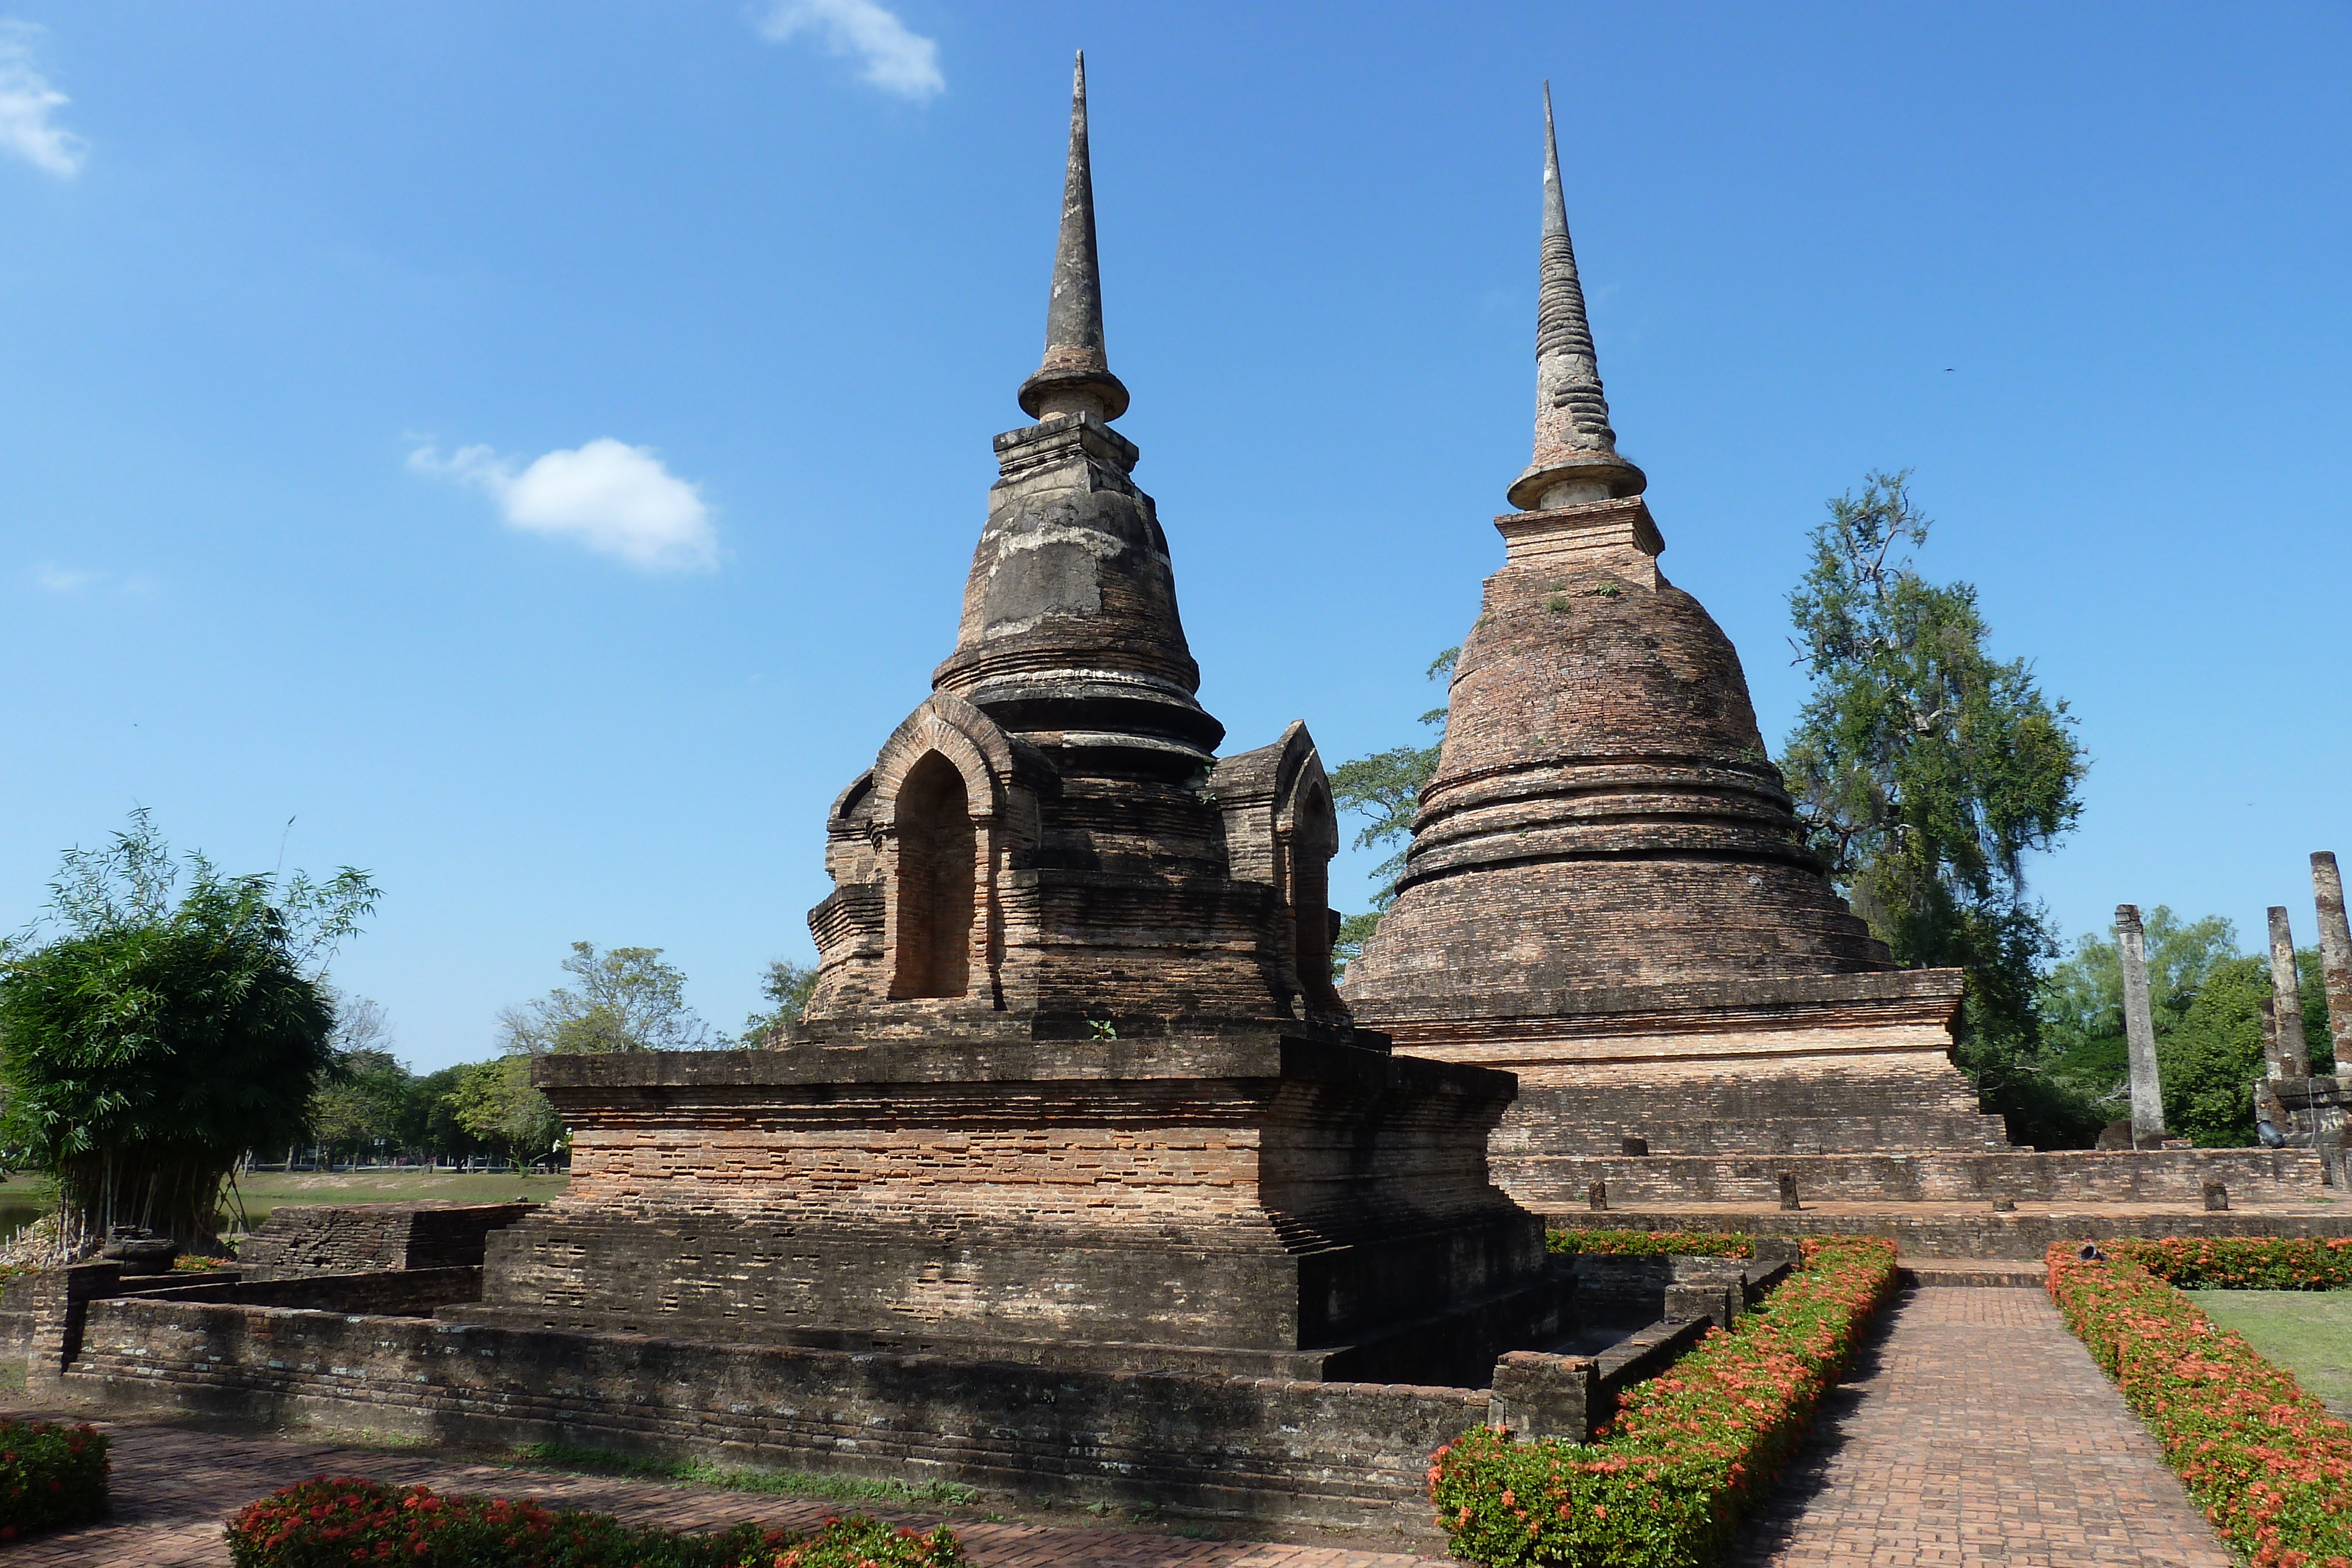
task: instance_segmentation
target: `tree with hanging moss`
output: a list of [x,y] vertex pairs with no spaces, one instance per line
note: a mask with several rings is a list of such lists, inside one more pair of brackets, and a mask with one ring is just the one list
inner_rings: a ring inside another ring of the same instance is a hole
[[332,1061],[333,999],[320,979],[328,958],[374,907],[379,893],[365,873],[347,867],[330,879],[224,874],[199,852],[182,867],[142,809],[104,850],[68,852],[44,920],[0,951],[0,1070],[8,1097],[0,1138],[27,1152],[57,1183],[60,1231],[68,1248],[82,1250],[115,1225],[139,1225],[194,1248],[213,1245],[222,1184],[248,1149],[289,1146],[308,1137],[312,1101]]
[[1905,967],[1953,967],[1967,972],[1960,1053],[1988,1107],[2009,1116],[2012,1134],[2053,1145],[2084,1142],[2097,1131],[2098,1113],[2049,1078],[2035,1002],[2042,977],[2058,949],[2044,910],[2028,893],[2024,857],[2056,845],[2082,812],[2078,788],[2089,764],[2064,702],[2043,695],[2029,661],[1995,659],[1974,586],[1930,583],[1915,567],[1910,551],[1925,545],[1932,524],[1907,494],[1907,473],[1867,475],[1864,490],[1830,502],[1831,516],[1811,532],[1811,569],[1790,598],[1799,652],[1813,689],[1780,763],[1811,837],[1853,906]]

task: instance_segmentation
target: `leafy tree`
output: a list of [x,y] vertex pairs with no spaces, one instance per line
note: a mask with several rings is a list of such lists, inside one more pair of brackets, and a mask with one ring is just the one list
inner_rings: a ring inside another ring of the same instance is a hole
[[515,1163],[523,1163],[558,1149],[566,1131],[549,1101],[530,1082],[530,1055],[514,1054],[458,1069],[449,1101],[457,1124],[483,1144],[497,1149]]
[[[1356,849],[1391,847],[1392,852],[1373,869],[1381,884],[1372,896],[1373,909],[1345,917],[1332,952],[1335,979],[1360,951],[1395,895],[1395,883],[1402,869],[1421,793],[1433,777],[1438,765],[1449,706],[1443,704],[1421,716],[1420,723],[1435,727],[1435,737],[1426,747],[1399,747],[1344,762],[1329,776],[1336,810],[1360,813],[1368,822],[1352,841]],[[1444,649],[1427,667],[1426,679],[1451,679],[1460,649]]]
[[501,1148],[481,1138],[461,1124],[457,1100],[458,1088],[471,1067],[459,1064],[411,1079],[402,1113],[403,1145],[438,1157],[445,1155],[460,1158],[493,1152]]
[[2232,956],[2210,970],[2179,1018],[2158,1040],[2158,1059],[2167,1130],[2171,1135],[2189,1137],[2201,1146],[2242,1146],[2254,1142],[2252,1088],[2265,1071],[2259,1009],[2273,986],[2267,958]]
[[749,1047],[780,1047],[784,1043],[783,1031],[802,1017],[817,980],[817,968],[779,958],[770,961],[761,982],[761,994],[771,1006],[748,1015],[740,1039]]
[[502,1058],[464,1069],[448,1096],[457,1124],[474,1137],[520,1160],[554,1150],[563,1136],[563,1125],[548,1100],[530,1083],[530,1060],[547,1054],[595,1054],[660,1050],[695,1050],[714,1042],[711,1030],[685,1001],[683,971],[661,962],[659,948],[621,947],[600,953],[592,942],[575,942],[562,967],[575,981],[524,1007],[506,1009],[499,1017]]
[[248,1148],[297,1143],[306,1134],[312,1095],[331,1062],[335,1010],[318,972],[379,897],[366,874],[347,867],[329,880],[224,875],[199,852],[181,867],[142,809],[105,850],[68,852],[51,891],[47,922],[61,933],[42,942],[40,925],[9,944],[0,961],[0,1067],[9,1095],[0,1138],[29,1152],[58,1182],[61,1228],[74,1248],[115,1224],[141,1224],[194,1247],[212,1247],[222,1181]]
[[684,1000],[685,975],[675,967],[661,963],[659,948],[623,947],[599,953],[593,943],[573,942],[571,956],[561,964],[577,985],[557,988],[543,998],[500,1014],[501,1049],[527,1054],[588,1054],[634,1051],[698,1049],[710,1042],[710,1029]]
[[1988,1105],[2010,1116],[2011,1130],[2039,1143],[2080,1142],[2095,1130],[2096,1113],[2047,1077],[2035,1003],[2042,970],[2058,951],[2042,907],[2027,896],[2023,855],[2052,847],[2080,817],[2079,783],[2088,767],[2064,703],[2044,697],[2027,660],[1996,661],[1971,584],[1929,584],[1913,566],[1908,550],[1925,545],[1931,524],[1907,496],[1907,474],[1871,474],[1863,491],[1830,502],[1831,517],[1811,532],[1811,569],[1790,600],[1801,655],[1814,685],[1781,764],[1803,821],[1853,906],[1905,966],[1961,967],[1968,975],[1960,1052]]
[[312,1138],[337,1154],[358,1155],[383,1145],[406,1147],[406,1119],[413,1074],[391,1053],[392,1037],[383,1007],[366,998],[332,994],[336,1022],[331,1043],[331,1060],[311,1108]]
[[[2105,936],[2085,935],[2078,939],[2073,953],[2049,971],[2036,994],[2047,1076],[2069,1093],[2096,1104],[2117,1106],[2127,1097],[2127,1066],[2119,953],[2112,925]],[[2153,1026],[2160,1045],[2179,1026],[2210,972],[2241,954],[2234,923],[2219,915],[2184,922],[2167,905],[2157,905],[2143,916]]]
[[311,1110],[312,1137],[336,1154],[356,1155],[384,1145],[401,1147],[412,1074],[388,1051],[368,1050],[333,1053]]

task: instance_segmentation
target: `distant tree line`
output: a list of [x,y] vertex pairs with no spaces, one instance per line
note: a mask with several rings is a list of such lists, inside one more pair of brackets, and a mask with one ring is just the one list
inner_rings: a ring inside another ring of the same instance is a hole
[[[499,1056],[422,1075],[412,1074],[380,1043],[382,1009],[357,998],[344,1006],[333,1065],[320,1089],[314,1116],[318,1142],[338,1157],[399,1156],[457,1161],[488,1156],[521,1165],[561,1162],[567,1151],[565,1129],[551,1103],[529,1082],[531,1061],[543,1056],[725,1048],[739,1041],[711,1029],[685,1000],[686,976],[649,946],[600,950],[589,942],[576,942],[561,967],[572,979],[534,1000],[499,1014]],[[739,1043],[752,1047],[772,1044],[806,1003],[815,970],[780,959],[772,961],[761,981],[765,1008],[748,1016]]]

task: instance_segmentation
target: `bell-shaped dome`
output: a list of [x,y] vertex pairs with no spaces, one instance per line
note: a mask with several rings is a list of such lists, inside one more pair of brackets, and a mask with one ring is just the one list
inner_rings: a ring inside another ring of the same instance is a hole
[[1456,661],[1448,727],[1437,773],[1424,791],[1397,900],[1348,977],[1347,994],[1361,1012],[1380,997],[1450,990],[1522,991],[1835,973],[1890,967],[1886,953],[1829,886],[1764,748],[1736,651],[1702,606],[1655,570],[1656,533],[1642,500],[1631,497],[1505,517],[1512,558],[1487,583],[1483,612]]

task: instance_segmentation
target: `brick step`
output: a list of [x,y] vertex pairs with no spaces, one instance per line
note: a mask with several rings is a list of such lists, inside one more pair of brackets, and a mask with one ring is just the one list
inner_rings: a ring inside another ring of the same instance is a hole
[[1490,1143],[1494,1155],[1545,1155],[1591,1158],[1621,1157],[1625,1137],[1640,1137],[1647,1143],[1650,1156],[1737,1157],[1740,1156],[1918,1154],[2002,1154],[2013,1152],[2000,1119],[1976,1115],[1913,1114],[1786,1117],[1752,1121],[1676,1121],[1644,1124],[1631,1119],[1570,1129],[1534,1128],[1506,1124]]
[[1825,1204],[1792,1213],[1764,1206],[1715,1204],[1701,1206],[1651,1206],[1598,1213],[1580,1207],[1547,1213],[1551,1228],[1643,1229],[1784,1237],[1874,1235],[1893,1239],[1906,1265],[1923,1260],[1993,1260],[2039,1262],[2050,1244],[2125,1237],[2352,1237],[2352,1216],[2342,1206],[2298,1205],[2217,1212],[2158,1205],[2053,1206],[2012,1213],[1928,1204]]
[[1497,1181],[1524,1205],[1543,1211],[1584,1203],[1591,1182],[1604,1182],[1612,1206],[1778,1202],[1782,1176],[1793,1176],[1801,1202],[2159,1203],[2202,1207],[2206,1182],[2220,1181],[2234,1201],[2298,1201],[2323,1196],[2321,1163],[2308,1149],[2191,1149],[2156,1151],[2087,1151],[1733,1156],[1671,1155],[1625,1156],[1496,1155],[1492,1164]]
[[1922,1260],[1907,1262],[1898,1269],[1898,1282],[1910,1288],[2045,1288],[2047,1274],[2039,1267],[2001,1265],[1999,1261],[1970,1260]]

